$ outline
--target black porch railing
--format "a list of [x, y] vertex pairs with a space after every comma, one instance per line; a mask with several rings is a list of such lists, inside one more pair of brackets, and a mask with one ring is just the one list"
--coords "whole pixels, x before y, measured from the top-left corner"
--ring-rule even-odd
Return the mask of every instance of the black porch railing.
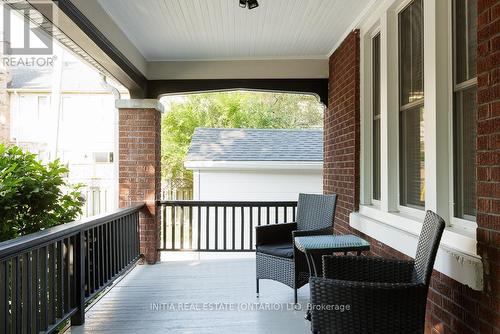
[[160, 250], [171, 251], [184, 251], [225, 252], [254, 251], [254, 230], [256, 226], [289, 222], [295, 221], [297, 201], [267, 202], [208, 201], [160, 201], [161, 211], [161, 234]]
[[51, 332], [71, 317], [71, 324], [78, 325], [84, 322], [85, 304], [114, 280], [139, 258], [139, 212], [143, 204], [121, 209], [113, 213], [89, 218], [79, 221], [61, 225], [29, 235], [0, 243], [0, 333], [28, 333]]

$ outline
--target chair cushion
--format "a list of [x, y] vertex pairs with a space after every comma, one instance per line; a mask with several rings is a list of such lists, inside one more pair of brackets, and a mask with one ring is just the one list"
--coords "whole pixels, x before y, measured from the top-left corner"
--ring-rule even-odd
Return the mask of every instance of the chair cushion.
[[293, 258], [293, 251], [294, 253], [293, 247], [294, 247], [292, 243], [276, 243], [272, 244], [266, 244], [257, 246], [257, 251], [265, 254], [272, 255], [280, 257], [289, 258]]

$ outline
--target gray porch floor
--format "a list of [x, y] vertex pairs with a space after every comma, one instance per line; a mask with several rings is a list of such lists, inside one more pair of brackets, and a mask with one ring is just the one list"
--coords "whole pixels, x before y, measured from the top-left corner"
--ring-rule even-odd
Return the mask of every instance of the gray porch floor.
[[[86, 325], [71, 327], [67, 333], [239, 333], [309, 333], [309, 322], [304, 319], [305, 310], [293, 310], [293, 290], [285, 285], [267, 280], [261, 280], [260, 299], [255, 296], [255, 260], [250, 257], [240, 259], [224, 259], [193, 261], [163, 262], [153, 266], [137, 266], [86, 312]], [[308, 285], [299, 290], [299, 301], [304, 308], [309, 298]], [[203, 307], [217, 307], [219, 310], [202, 310]], [[154, 309], [155, 302], [159, 309]], [[249, 306], [255, 309], [248, 310]]]

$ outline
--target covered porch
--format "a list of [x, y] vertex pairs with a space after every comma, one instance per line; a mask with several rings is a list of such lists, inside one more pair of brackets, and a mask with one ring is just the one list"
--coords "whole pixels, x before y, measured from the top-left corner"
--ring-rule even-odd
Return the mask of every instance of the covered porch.
[[[194, 333], [307, 333], [311, 329], [303, 314], [310, 295], [307, 287], [300, 289], [298, 310], [292, 308], [293, 295], [288, 287], [272, 281], [262, 281], [260, 298], [255, 296], [255, 263], [253, 258], [162, 261], [161, 252], [181, 253], [187, 251], [250, 253], [254, 250], [254, 226], [295, 221], [295, 202], [222, 202], [160, 201], [161, 182], [160, 125], [163, 109], [158, 98], [171, 94], [240, 89], [314, 94], [325, 106], [323, 149], [323, 193], [339, 195], [333, 231], [337, 234], [354, 234], [371, 242], [370, 256], [407, 260], [414, 256], [426, 209], [432, 210], [445, 219], [446, 227], [439, 249], [428, 296], [425, 320], [425, 333], [500, 333], [500, 120], [499, 50], [500, 4], [494, 1], [426, 0], [345, 1], [341, 0], [259, 0], [257, 9], [240, 8], [238, 0], [188, 1], [59, 0], [48, 7], [35, 0], [9, 4], [34, 21], [33, 11], [58, 20], [44, 21], [41, 27], [104, 74], [127, 86], [132, 99], [116, 99], [120, 211], [0, 245], [0, 279], [31, 287], [17, 295], [6, 288], [0, 291], [0, 325], [6, 332], [53, 331], [70, 319], [69, 333], [157, 332]], [[238, 235], [226, 234], [226, 217], [235, 217], [234, 207], [240, 212]], [[467, 34], [467, 48], [460, 46], [455, 33], [459, 27]], [[205, 303], [223, 310], [180, 310], [195, 307], [192, 303]], [[38, 304], [39, 282], [47, 283], [41, 293], [49, 296], [48, 304]], [[457, 80], [458, 67], [467, 68], [462, 81]], [[213, 236], [200, 231], [222, 225]], [[462, 49], [467, 65], [456, 54]], [[471, 108], [469, 119], [461, 115]], [[468, 15], [456, 11], [459, 5]]]

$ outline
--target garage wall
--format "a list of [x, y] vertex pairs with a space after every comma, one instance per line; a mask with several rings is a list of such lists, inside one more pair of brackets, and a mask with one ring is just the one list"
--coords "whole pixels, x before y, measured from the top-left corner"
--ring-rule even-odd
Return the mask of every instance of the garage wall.
[[232, 171], [221, 170], [217, 171], [195, 171], [194, 176], [194, 200], [223, 200], [246, 201], [296, 201], [299, 193], [316, 193], [321, 194], [323, 182], [322, 170], [286, 170]]

